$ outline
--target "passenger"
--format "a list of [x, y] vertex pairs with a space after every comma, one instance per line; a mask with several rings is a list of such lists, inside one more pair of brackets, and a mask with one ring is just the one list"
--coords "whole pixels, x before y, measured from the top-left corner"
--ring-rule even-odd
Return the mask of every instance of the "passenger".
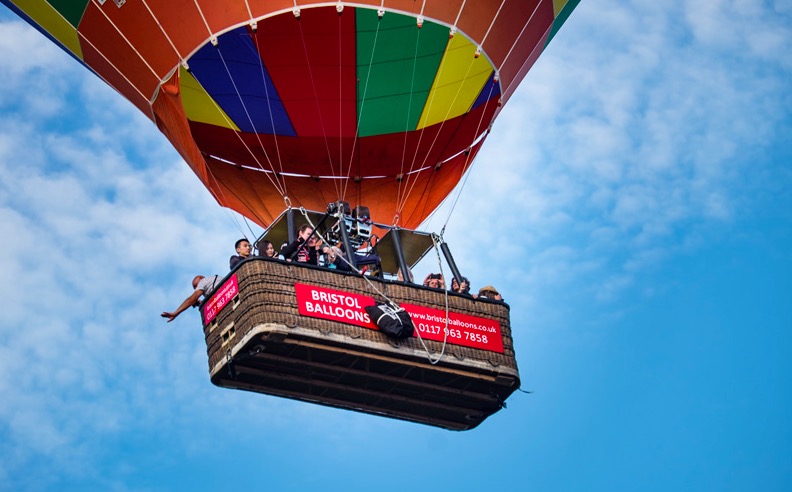
[[493, 286], [486, 286], [481, 288], [479, 292], [477, 297], [482, 298], [488, 299], [492, 300], [503, 301], [503, 298]]
[[168, 322], [172, 322], [175, 318], [189, 307], [197, 307], [201, 296], [208, 298], [214, 290], [220, 284], [221, 276], [214, 275], [209, 277], [197, 276], [193, 279], [192, 284], [194, 290], [193, 294], [183, 301], [179, 307], [173, 312], [163, 312], [161, 316], [168, 319]]
[[336, 263], [340, 250], [332, 246], [326, 244], [322, 246], [323, 265], [330, 269], [337, 269]]
[[278, 258], [282, 260], [286, 259], [285, 258], [282, 253], [285, 247], [286, 248], [288, 245], [288, 241], [284, 241], [281, 246], [279, 251]]
[[[404, 280], [404, 276], [400, 268], [397, 274], [397, 280], [400, 282], [405, 282]], [[411, 270], [408, 269], [409, 283], [413, 283], [414, 282], [414, 278]]]
[[422, 284], [428, 287], [439, 289], [445, 289], [445, 285], [444, 280], [442, 274], [437, 274], [429, 273]]
[[236, 241], [235, 248], [237, 255], [231, 256], [229, 262], [229, 268], [233, 270], [237, 265], [246, 259], [250, 257], [251, 253], [251, 244], [247, 239], [243, 238]]
[[260, 245], [260, 256], [267, 258], [276, 258], [279, 256], [275, 250], [273, 243], [267, 240], [263, 240]]
[[[300, 227], [297, 240], [294, 241], [282, 248], [281, 253], [287, 261], [296, 261], [302, 263], [306, 263], [314, 265], [318, 265], [318, 255], [316, 237], [312, 235], [313, 230], [307, 223]], [[308, 239], [310, 235], [310, 241]]]
[[461, 285], [458, 283], [456, 277], [452, 278], [451, 291], [462, 294], [470, 295], [470, 285], [469, 281], [466, 277], [462, 277]]
[[342, 247], [324, 245], [321, 250], [325, 256], [325, 261], [324, 266], [330, 269], [335, 269], [339, 271], [352, 271], [351, 267], [346, 260]]

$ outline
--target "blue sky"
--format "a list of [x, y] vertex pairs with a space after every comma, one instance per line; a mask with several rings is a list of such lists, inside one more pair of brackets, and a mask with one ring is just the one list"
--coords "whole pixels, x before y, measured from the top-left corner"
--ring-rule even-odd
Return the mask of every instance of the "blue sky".
[[[789, 490], [792, 485], [792, 104], [792, 5], [789, 1], [631, 2], [583, 0], [500, 116], [471, 173], [445, 233], [460, 266], [476, 287], [494, 283], [511, 304], [516, 350], [525, 393], [514, 394], [506, 408], [473, 431], [458, 433], [264, 396], [215, 388], [209, 382], [198, 313], [192, 310], [167, 326], [158, 313], [175, 307], [188, 293], [193, 274], [223, 272], [234, 240], [248, 228], [241, 218], [219, 208], [151, 123], [122, 98], [2, 7], [0, 13], [0, 265], [7, 281], [0, 284], [0, 490], [211, 490], [250, 487], [271, 490], [495, 490]], [[440, 229], [448, 214], [443, 208], [425, 228]], [[436, 267], [425, 263], [421, 275]]]

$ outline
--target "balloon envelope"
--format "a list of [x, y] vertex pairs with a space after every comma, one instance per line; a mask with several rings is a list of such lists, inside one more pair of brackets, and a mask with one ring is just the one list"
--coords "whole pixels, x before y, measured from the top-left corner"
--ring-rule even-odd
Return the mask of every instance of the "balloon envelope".
[[274, 0], [142, 0], [138, 1], [38, 0], [0, 0], [68, 51], [152, 119], [219, 202], [266, 226], [285, 209], [286, 203], [317, 210], [338, 199], [370, 207], [373, 220], [415, 228], [442, 202], [469, 168], [502, 104], [507, 100], [579, 0], [426, 0], [360, 1], [355, 7], [312, 1]]

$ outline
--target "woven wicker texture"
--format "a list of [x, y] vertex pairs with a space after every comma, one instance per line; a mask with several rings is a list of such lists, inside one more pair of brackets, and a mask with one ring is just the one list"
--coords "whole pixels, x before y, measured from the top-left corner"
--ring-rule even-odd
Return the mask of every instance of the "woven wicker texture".
[[[289, 328], [314, 329], [318, 338], [333, 336], [336, 340], [340, 335], [350, 344], [366, 340], [366, 345], [359, 350], [372, 351], [378, 346], [393, 352], [393, 342], [378, 331], [328, 320], [301, 316], [298, 311], [294, 283], [303, 283], [373, 297], [378, 300], [383, 300], [365, 279], [358, 276], [283, 262], [256, 258], [245, 262], [236, 270], [239, 286], [239, 303], [229, 303], [204, 330], [206, 339], [210, 370], [225, 357], [228, 350], [256, 326], [269, 323], [279, 324]], [[445, 355], [439, 364], [476, 368], [479, 373], [484, 362], [492, 374], [503, 373], [518, 375], [512, 340], [508, 306], [502, 303], [479, 300], [455, 295], [448, 295], [449, 311], [496, 320], [500, 323], [504, 354], [451, 344], [445, 346]], [[395, 302], [412, 304], [444, 310], [446, 299], [445, 292], [397, 283], [370, 279], [379, 289]], [[407, 359], [413, 358], [418, 362], [426, 362], [427, 355], [418, 339], [413, 338], [399, 341], [399, 348]], [[423, 340], [434, 356], [443, 350], [443, 342]], [[233, 321], [233, 337], [224, 344], [224, 337], [231, 333], [228, 329]]]

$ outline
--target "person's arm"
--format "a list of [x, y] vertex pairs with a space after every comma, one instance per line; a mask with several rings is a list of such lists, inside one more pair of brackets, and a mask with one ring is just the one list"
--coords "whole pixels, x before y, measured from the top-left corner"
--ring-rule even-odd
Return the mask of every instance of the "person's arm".
[[308, 263], [314, 265], [318, 266], [319, 263], [318, 258], [318, 250], [315, 248], [308, 248], [308, 256], [309, 258]]
[[229, 264], [229, 269], [232, 270], [244, 259], [237, 255], [235, 255], [230, 257]]
[[200, 289], [196, 289], [193, 294], [183, 301], [181, 305], [173, 312], [164, 312], [160, 315], [164, 318], [167, 318], [169, 322], [173, 321], [176, 317], [188, 308], [195, 305], [203, 294], [205, 292]]
[[291, 260], [292, 255], [297, 249], [301, 245], [302, 241], [298, 239], [290, 243], [282, 248], [280, 254], [287, 260]]

